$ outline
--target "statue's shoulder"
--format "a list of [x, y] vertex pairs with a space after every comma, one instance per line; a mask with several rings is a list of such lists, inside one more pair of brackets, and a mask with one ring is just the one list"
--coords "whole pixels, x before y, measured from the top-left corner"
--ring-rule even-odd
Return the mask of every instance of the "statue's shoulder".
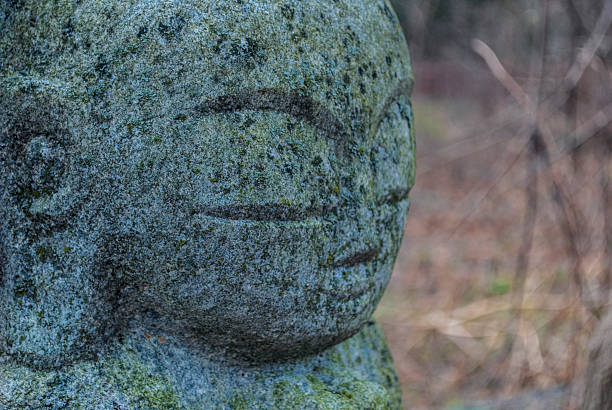
[[316, 356], [294, 361], [256, 366], [221, 360], [215, 355], [210, 355], [185, 348], [170, 337], [139, 332], [133, 333], [95, 361], [84, 361], [53, 370], [36, 370], [0, 359], [0, 408], [91, 408], [108, 409], [159, 408], [229, 408], [233, 409], [250, 408], [255, 404], [264, 408], [360, 408], [391, 409], [400, 407], [400, 391], [391, 358], [379, 327], [370, 322], [361, 332], [344, 342]]

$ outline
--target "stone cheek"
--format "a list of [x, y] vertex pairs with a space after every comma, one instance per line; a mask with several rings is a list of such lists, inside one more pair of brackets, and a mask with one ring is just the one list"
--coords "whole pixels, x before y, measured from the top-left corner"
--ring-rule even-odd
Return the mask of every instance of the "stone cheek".
[[[121, 384], [114, 379], [141, 380], [139, 366], [153, 366], [144, 352], [132, 371], [127, 369], [121, 340], [150, 328], [173, 329], [181, 335], [177, 352], [198, 341], [202, 351], [217, 352], [220, 363], [232, 359], [264, 367], [266, 362], [300, 358], [317, 353], [355, 335], [369, 319], [389, 279], [400, 242], [414, 178], [414, 136], [409, 95], [412, 81], [407, 50], [395, 17], [385, 1], [173, 1], [101, 0], [85, 2], [21, 0], [0, 6], [0, 292], [0, 350], [13, 367], [0, 367], [6, 380], [21, 372], [34, 383], [47, 377], [91, 377], [93, 358], [103, 360], [105, 386]], [[166, 403], [194, 392], [177, 381], [179, 390], [143, 386]], [[280, 382], [266, 387], [287, 397], [304, 393]], [[151, 383], [166, 387], [169, 375], [159, 369]], [[305, 381], [312, 392], [329, 382]], [[344, 363], [351, 381], [353, 363]], [[20, 365], [40, 370], [36, 375]], [[0, 390], [7, 398], [17, 393]]]

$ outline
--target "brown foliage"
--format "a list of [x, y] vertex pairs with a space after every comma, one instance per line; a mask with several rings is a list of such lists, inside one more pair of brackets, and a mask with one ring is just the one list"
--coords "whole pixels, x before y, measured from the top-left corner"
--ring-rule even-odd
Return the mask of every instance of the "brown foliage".
[[[416, 82], [414, 101], [418, 143], [418, 171], [406, 233], [391, 286], [377, 313], [386, 331], [409, 408], [433, 408], [531, 389], [574, 383], [584, 375], [589, 337], [609, 303], [612, 278], [612, 93], [612, 29], [612, 3], [601, 1], [548, 0], [511, 2], [466, 0], [405, 3], [401, 10], [413, 54]], [[575, 394], [559, 406], [575, 409], [581, 395]], [[451, 16], [437, 21], [436, 7], [447, 6]], [[438, 38], [431, 30], [441, 27], [453, 38]], [[471, 27], [466, 22], [473, 19], [480, 23]], [[467, 7], [469, 3], [484, 3], [479, 7]]]

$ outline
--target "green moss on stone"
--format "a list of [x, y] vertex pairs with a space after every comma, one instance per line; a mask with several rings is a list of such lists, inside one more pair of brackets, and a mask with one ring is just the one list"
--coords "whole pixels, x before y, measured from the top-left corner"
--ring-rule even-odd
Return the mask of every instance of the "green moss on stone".
[[123, 393], [133, 404], [139, 408], [164, 409], [180, 409], [179, 398], [173, 386], [165, 376], [152, 369], [147, 368], [143, 363], [137, 360], [127, 360], [125, 355], [118, 359], [116, 359], [108, 363], [105, 369], [107, 375], [118, 391]]

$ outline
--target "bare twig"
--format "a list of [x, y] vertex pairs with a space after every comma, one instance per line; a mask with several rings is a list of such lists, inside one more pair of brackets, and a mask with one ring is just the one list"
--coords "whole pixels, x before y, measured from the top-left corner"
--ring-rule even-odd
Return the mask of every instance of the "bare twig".
[[609, 294], [612, 284], [612, 187], [611, 174], [612, 170], [610, 164], [612, 153], [612, 142], [606, 141], [601, 145], [604, 145], [601, 156], [602, 170], [600, 178], [601, 196], [601, 201], [603, 210], [604, 228], [604, 259], [602, 272], [601, 285], [602, 289], [607, 293], [607, 299], [611, 298]]
[[588, 30], [584, 22], [582, 17], [579, 12], [574, 1], [575, 0], [566, 0], [567, 9], [573, 29], [572, 38], [579, 37], [588, 34]]
[[[538, 209], [538, 179], [540, 163], [545, 162], [547, 154], [546, 145], [540, 131], [544, 127], [540, 126], [538, 107], [539, 101], [543, 92], [542, 81], [544, 74], [547, 50], [549, 22], [549, 0], [541, 0], [541, 4], [544, 23], [542, 27], [540, 42], [540, 53], [536, 61], [537, 67], [535, 71], [538, 81], [538, 90], [536, 94], [537, 101], [535, 104], [524, 90], [525, 99], [522, 103], [527, 112], [532, 116], [533, 128], [529, 142], [528, 172], [532, 171], [534, 176], [533, 182], [526, 185], [527, 205], [525, 218], [523, 238], [524, 242], [519, 251], [515, 276], [515, 305], [520, 306], [524, 303], [526, 292], [527, 274], [529, 266], [529, 261]], [[530, 331], [532, 328], [522, 313], [519, 314], [517, 331], [510, 360], [511, 369], [514, 368], [518, 383], [522, 383], [525, 377], [522, 361], [526, 359], [530, 373], [540, 373], [544, 367], [539, 347], [539, 340], [535, 331]], [[522, 351], [518, 349], [517, 340], [522, 344]], [[516, 292], [520, 288], [520, 293]]]
[[[536, 105], [529, 96], [507, 71], [491, 48], [481, 40], [475, 38], [472, 42], [472, 47], [477, 54], [482, 57], [494, 76], [523, 108], [531, 115], [533, 119], [545, 117], [549, 115], [538, 115], [538, 112], [548, 106], [547, 113], [555, 112], [565, 104], [575, 90], [586, 69], [591, 63], [603, 45], [607, 32], [612, 24], [612, 2], [606, 1], [600, 16], [594, 29], [565, 76], [562, 86], [557, 88], [557, 92], [544, 104]], [[551, 132], [543, 121], [538, 120], [537, 125], [548, 146], [553, 146], [555, 140]], [[584, 138], [580, 139], [576, 136], [577, 146]], [[600, 115], [609, 118], [608, 111]]]
[[526, 207], [526, 213], [524, 218], [521, 245], [518, 253], [516, 270], [514, 284], [514, 289], [522, 288], [525, 279], [529, 264], [529, 256], [533, 240], [533, 235], [536, 219], [538, 207], [538, 180], [540, 161], [537, 155], [539, 142], [541, 138], [536, 130], [530, 139], [528, 154], [528, 180], [525, 186], [527, 202]]
[[572, 133], [571, 141], [575, 141], [575, 145], [571, 149], [571, 151], [577, 151], [593, 138], [602, 130], [612, 123], [612, 104], [609, 104], [584, 123]]
[[612, 2], [608, 1], [604, 1], [603, 9], [592, 33], [585, 45], [581, 50], [574, 63], [568, 72], [565, 78], [565, 85], [563, 88], [566, 92], [574, 88], [583, 76], [584, 72], [591, 62], [602, 45], [605, 38], [606, 34], [612, 23]]
[[[495, 77], [523, 108], [531, 118], [534, 129], [531, 139], [529, 172], [533, 176], [527, 187], [528, 208], [526, 212], [522, 246], [519, 252], [517, 263], [516, 282], [524, 282], [528, 267], [528, 255], [530, 250], [537, 209], [537, 183], [539, 171], [537, 164], [541, 162], [548, 168], [552, 167], [550, 147], [556, 145], [556, 140], [543, 118], [544, 109], [541, 96], [542, 90], [541, 86], [537, 95], [538, 101], [534, 102], [502, 65], [493, 50], [480, 40], [473, 40], [472, 45], [474, 51], [482, 57]], [[549, 188], [549, 192], [554, 204], [565, 240], [567, 253], [572, 261], [572, 285], [578, 300], [585, 304], [590, 303], [584, 300], [584, 277], [582, 258], [579, 247], [580, 227], [578, 212], [563, 188], [562, 179], [551, 170]], [[584, 72], [593, 59], [603, 40], [605, 33], [612, 22], [612, 6], [607, 2], [596, 27], [587, 42], [587, 46], [579, 54], [565, 78], [559, 105], [554, 107], [555, 112], [575, 90]], [[608, 123], [608, 113], [604, 112], [594, 118], [587, 128], [581, 128], [580, 133], [574, 140], [583, 141], [591, 138], [593, 128], [600, 128]], [[577, 353], [576, 346], [572, 344], [569, 351], [565, 377], [570, 378], [574, 375]], [[543, 77], [544, 62], [546, 53], [544, 48], [541, 51], [542, 64], [540, 68], [540, 84]], [[519, 358], [513, 354], [512, 362], [516, 368]], [[544, 28], [543, 47], [546, 46], [546, 30]], [[587, 307], [594, 312], [592, 305]], [[549, 2], [544, 1], [545, 8]]]
[[[504, 67], [495, 53], [485, 42], [475, 38], [472, 42], [472, 47], [476, 53], [482, 57], [494, 76], [501, 84], [523, 108], [530, 117], [530, 122], [539, 129], [540, 134], [548, 146], [555, 146], [555, 138], [545, 122], [541, 119], [545, 117], [540, 113], [540, 107], [532, 99], [509, 73]], [[539, 101], [542, 90], [540, 86], [537, 96]], [[541, 79], [542, 72], [539, 73]], [[540, 68], [542, 71], [543, 63]], [[541, 58], [544, 59], [544, 54]]]
[[506, 89], [519, 104], [526, 108], [526, 109], [535, 119], [536, 113], [536, 108], [531, 99], [527, 94], [508, 72], [504, 67], [493, 50], [485, 43], [481, 40], [477, 39], [472, 39], [472, 47], [477, 54], [482, 57], [485, 62], [494, 76]]
[[[495, 76], [533, 118], [535, 130], [533, 135], [536, 136], [539, 152], [539, 157], [548, 169], [552, 166], [549, 144], [550, 141], [554, 141], [552, 134], [544, 122], [540, 120], [539, 110], [527, 94], [505, 69], [493, 51], [483, 42], [479, 40], [474, 40], [473, 45], [475, 51], [481, 55]], [[566, 247], [573, 262], [573, 281], [581, 296], [584, 287], [582, 283], [583, 279], [582, 264], [578, 243], [578, 225], [575, 216], [577, 215], [576, 208], [571, 204], [568, 196], [564, 192], [563, 185], [556, 175], [552, 172], [551, 179], [550, 195], [556, 205], [563, 232], [566, 238]], [[597, 125], [601, 125], [602, 120], [598, 117], [594, 121]], [[544, 135], [550, 136], [546, 139]]]
[[[578, 40], [587, 35], [589, 31], [586, 27], [578, 10], [573, 0], [566, 0], [566, 8], [572, 29], [572, 34], [570, 38], [572, 51], [571, 60], [575, 60], [576, 56], [575, 54], [578, 53]], [[568, 94], [567, 100], [565, 104], [565, 110], [566, 120], [571, 121], [572, 125], [571, 128], [575, 130], [578, 126], [578, 94], [579, 83]], [[579, 158], [574, 154], [572, 157], [574, 161], [574, 169], [576, 169], [578, 164], [577, 159]]]
[[494, 189], [510, 172], [519, 161], [529, 142], [523, 143], [520, 149], [508, 162], [507, 166], [496, 176], [494, 180], [487, 188], [481, 196], [477, 199], [472, 207], [460, 220], [455, 226], [451, 233], [451, 236], [456, 235], [464, 225], [479, 208], [481, 203], [490, 196]]
[[605, 43], [606, 38], [606, 34], [612, 24], [612, 2], [608, 1], [603, 1], [604, 5], [594, 29], [585, 43], [566, 75], [561, 86], [557, 88], [557, 92], [552, 95], [548, 100], [547, 104], [549, 112], [555, 112], [562, 107], [575, 91], [579, 82], [583, 76], [585, 71], [590, 65], [598, 52], [605, 52], [609, 49], [610, 45]]

